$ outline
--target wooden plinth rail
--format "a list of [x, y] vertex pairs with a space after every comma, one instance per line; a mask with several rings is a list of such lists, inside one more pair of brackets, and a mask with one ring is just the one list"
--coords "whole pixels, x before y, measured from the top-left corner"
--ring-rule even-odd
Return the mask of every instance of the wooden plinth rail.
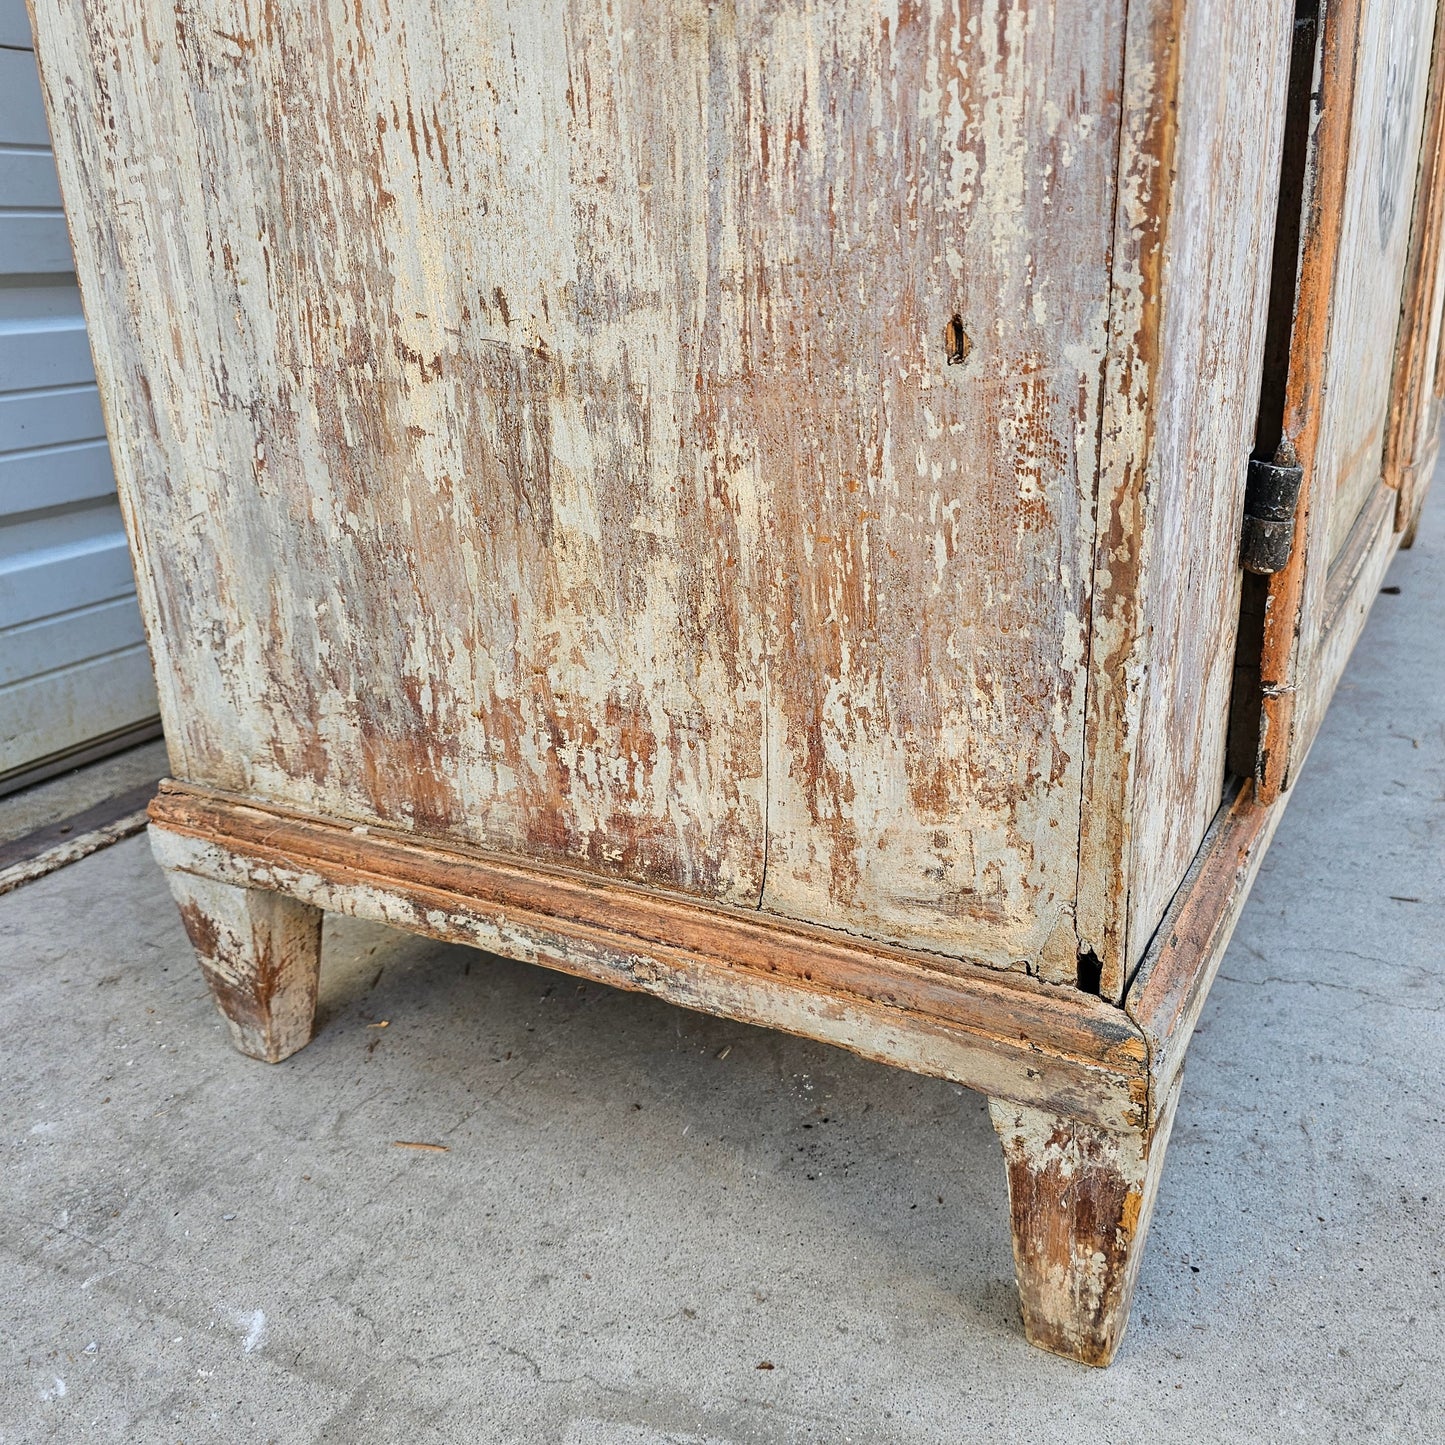
[[382, 828], [325, 821], [168, 781], [150, 806], [153, 845], [165, 866], [222, 882], [277, 891], [330, 911], [364, 917], [662, 997], [682, 1005], [835, 1043], [869, 1057], [1114, 1129], [1136, 1130], [1150, 1123], [1170, 1082], [1261, 849], [1258, 845], [1273, 811], [1250, 806], [1244, 793], [1223, 810], [1121, 1009], [1095, 997], [970, 964], [869, 942], [844, 933], [423, 840]]

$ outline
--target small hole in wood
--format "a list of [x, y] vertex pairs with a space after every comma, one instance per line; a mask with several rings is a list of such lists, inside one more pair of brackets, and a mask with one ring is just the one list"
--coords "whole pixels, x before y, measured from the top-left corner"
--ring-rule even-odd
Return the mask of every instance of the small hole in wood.
[[964, 364], [972, 349], [972, 342], [965, 329], [960, 315], [955, 314], [950, 320], [945, 328], [945, 345], [947, 364], [952, 365]]
[[1096, 995], [1100, 993], [1102, 977], [1102, 962], [1091, 949], [1079, 955], [1077, 978], [1079, 991]]

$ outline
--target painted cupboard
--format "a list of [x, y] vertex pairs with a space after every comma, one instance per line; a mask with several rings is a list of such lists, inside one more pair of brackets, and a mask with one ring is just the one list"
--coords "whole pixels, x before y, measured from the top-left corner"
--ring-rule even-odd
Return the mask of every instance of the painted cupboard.
[[1192, 1025], [1299, 763], [1432, 466], [1439, 392], [1441, 111], [1434, 0], [844, 1], [540, 0], [536, 3], [34, 0], [38, 50], [175, 775], [153, 804], [152, 838], [217, 1001], [245, 1052], [278, 1061], [310, 1038], [323, 909], [357, 914], [822, 1039], [986, 1092], [1005, 1152], [1025, 1327], [1047, 1349], [1105, 1364], [1122, 1334]]

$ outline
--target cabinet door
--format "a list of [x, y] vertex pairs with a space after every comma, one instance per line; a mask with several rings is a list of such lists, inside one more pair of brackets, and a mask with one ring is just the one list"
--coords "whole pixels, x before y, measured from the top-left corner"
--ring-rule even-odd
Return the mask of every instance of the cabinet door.
[[1397, 523], [1400, 443], [1406, 433], [1399, 395], [1404, 373], [1396, 358], [1410, 356], [1412, 374], [1430, 361], [1412, 354], [1420, 337], [1419, 307], [1434, 308], [1433, 288], [1418, 285], [1440, 192], [1430, 181], [1438, 148], [1438, 75], [1431, 75], [1437, 28], [1435, 0], [1337, 0], [1300, 19], [1318, 32], [1302, 142], [1304, 163], [1296, 286], [1279, 423], [1272, 437], [1262, 420], [1262, 449], [1294, 453], [1305, 473], [1294, 554], [1286, 568], [1254, 586], [1263, 628], [1260, 733], [1254, 761], [1260, 796], [1269, 801], [1289, 784], [1311, 742], [1393, 549]]
[[1445, 274], [1442, 270], [1442, 248], [1445, 244], [1445, 64], [1439, 63], [1445, 46], [1445, 10], [1443, 6], [1436, 19], [1435, 45], [1411, 241], [1411, 254], [1396, 351], [1390, 411], [1386, 431], [1383, 478], [1398, 496], [1396, 526], [1403, 534], [1402, 545], [1408, 545], [1439, 453], [1441, 402], [1445, 389]]

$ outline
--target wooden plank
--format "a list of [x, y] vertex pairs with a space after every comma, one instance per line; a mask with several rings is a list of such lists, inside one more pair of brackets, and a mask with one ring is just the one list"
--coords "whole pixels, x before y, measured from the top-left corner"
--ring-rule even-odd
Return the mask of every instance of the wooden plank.
[[1269, 579], [1261, 654], [1262, 717], [1256, 767], [1260, 801], [1273, 802], [1296, 775], [1343, 667], [1340, 633], [1331, 640], [1327, 618], [1335, 564], [1349, 549], [1388, 463], [1384, 449], [1395, 347], [1362, 346], [1360, 337], [1400, 336], [1402, 306], [1408, 303], [1413, 176], [1430, 176], [1426, 119], [1435, 10], [1426, 0], [1394, 7], [1342, 0], [1325, 8], [1318, 88], [1319, 119], [1315, 131], [1300, 257], [1297, 311], [1286, 386], [1284, 437], [1305, 472], [1294, 552], [1286, 568]]
[[1255, 417], [1291, 31], [1290, 6], [1155, 0], [1129, 7], [1118, 206], [1089, 656], [1089, 700], [1078, 901], [1079, 943], [1097, 959], [1102, 994], [1116, 999], [1209, 825], [1222, 791], [1234, 635], [1239, 611], [1237, 549], [1243, 474]]
[[[767, 909], [1072, 982], [1078, 969], [1073, 917], [1084, 697], [1084, 656], [1102, 365], [1105, 353], [1123, 7], [1074, 3], [1043, 7], [976, 0], [955, 6], [807, 6], [771, 27], [740, 34], [734, 73], [743, 108], [739, 131], [759, 129], [769, 145], [734, 161], [739, 208], [753, 229], [736, 326], [748, 345], [740, 368], [717, 393], [731, 420], [724, 449], [755, 458], [768, 514], [769, 766]], [[951, 365], [946, 334], [955, 315], [965, 340]]]
[[1141, 698], [1129, 862], [1127, 965], [1136, 964], [1215, 816], [1223, 791], [1234, 644], [1240, 607], [1238, 548], [1245, 464], [1255, 431], [1266, 325], [1292, 25], [1291, 6], [1248, 2], [1235, 5], [1190, 5], [1182, 35], [1179, 106], [1181, 133], [1173, 182], [1175, 200], [1165, 241], [1167, 274], [1160, 333], [1153, 494], [1146, 503], [1151, 532], [1143, 620], [1148, 640]]
[[[1265, 731], [1260, 742], [1261, 803], [1273, 802], [1288, 787], [1302, 766], [1389, 565], [1404, 534], [1399, 531], [1398, 494], [1381, 478], [1327, 571], [1322, 567], [1328, 535], [1319, 519], [1303, 519], [1296, 525], [1309, 528], [1308, 556], [1299, 546], [1281, 585], [1277, 612], [1267, 615], [1265, 663], [1287, 680], [1266, 689], [1264, 700]], [[1304, 609], [1294, 629], [1287, 625], [1292, 601]], [[1316, 494], [1312, 491], [1302, 506], [1316, 505]], [[1311, 572], [1318, 565], [1323, 576]]]
[[[1338, 363], [1330, 369], [1328, 410], [1317, 464], [1333, 489], [1328, 518], [1328, 555], [1335, 558], [1380, 477], [1396, 337], [1409, 258], [1413, 204], [1421, 158], [1435, 24], [1435, 0], [1401, 0], [1388, 4], [1364, 3], [1358, 33], [1348, 180], [1344, 192], [1344, 246], [1339, 250], [1332, 299], [1332, 326]], [[1378, 338], [1377, 345], [1362, 344], [1361, 338]]]
[[44, 826], [20, 837], [0, 843], [0, 895], [143, 830], [148, 820], [146, 810], [160, 780], [154, 780], [105, 799], [90, 808]]
[[724, 22], [603, 13], [589, 4], [483, 9], [451, 27], [429, 11], [401, 16], [310, 11], [279, 28], [241, 6], [214, 4], [205, 20], [158, 5], [41, 6], [42, 54], [111, 403], [124, 503], [145, 515], [138, 570], [176, 762], [192, 778], [718, 897], [756, 903], [762, 886], [765, 809], [762, 625], [745, 600], [761, 558], [759, 497], [749, 468], [728, 476], [707, 378], [736, 366], [733, 319], [707, 312], [737, 286], [737, 252], [708, 251], [723, 216], [705, 207]]
[[1399, 495], [1396, 525], [1403, 533], [1413, 525], [1431, 478], [1440, 443], [1440, 410], [1435, 393], [1435, 376], [1440, 364], [1442, 325], [1445, 320], [1445, 248], [1441, 248], [1445, 230], [1445, 6], [1437, 10], [1419, 180], [1414, 203], [1406, 291], [1399, 330], [1384, 451], [1383, 478]]
[[362, 916], [668, 998], [673, 1002], [822, 1039], [915, 1071], [945, 1076], [998, 1097], [1037, 1103], [1111, 1127], [1134, 1127], [1148, 1107], [1139, 1082], [1147, 1070], [1141, 1041], [1123, 1012], [1092, 998], [946, 959], [866, 944], [846, 934], [480, 853], [440, 847], [366, 825], [332, 824], [167, 783], [151, 807], [155, 845], [162, 864], [242, 886], [275, 888], [323, 908]]
[[144, 830], [147, 824], [146, 810], [142, 807], [57, 842], [27, 860], [0, 866], [0, 894], [4, 894], [89, 856], [111, 845]]
[[1285, 568], [1269, 577], [1263, 617], [1260, 669], [1261, 714], [1255, 776], [1259, 802], [1271, 805], [1288, 784], [1292, 771], [1295, 698], [1308, 669], [1300, 643], [1303, 610], [1316, 573], [1328, 567], [1328, 518], [1332, 487], [1317, 464], [1325, 412], [1333, 298], [1347, 212], [1345, 201], [1354, 117], [1354, 90], [1361, 0], [1341, 0], [1327, 7], [1320, 40], [1319, 76], [1315, 89], [1319, 114], [1313, 131], [1303, 207], [1295, 313], [1288, 358], [1282, 433], [1304, 474], [1297, 510], [1295, 546]]
[[1258, 803], [1251, 779], [1238, 788], [1217, 814], [1193, 863], [1146, 951], [1125, 998], [1124, 1009], [1149, 1041], [1151, 1125], [1168, 1099], [1182, 1068], [1185, 1051], [1261, 862], [1284, 810], [1285, 798], [1269, 806]]

